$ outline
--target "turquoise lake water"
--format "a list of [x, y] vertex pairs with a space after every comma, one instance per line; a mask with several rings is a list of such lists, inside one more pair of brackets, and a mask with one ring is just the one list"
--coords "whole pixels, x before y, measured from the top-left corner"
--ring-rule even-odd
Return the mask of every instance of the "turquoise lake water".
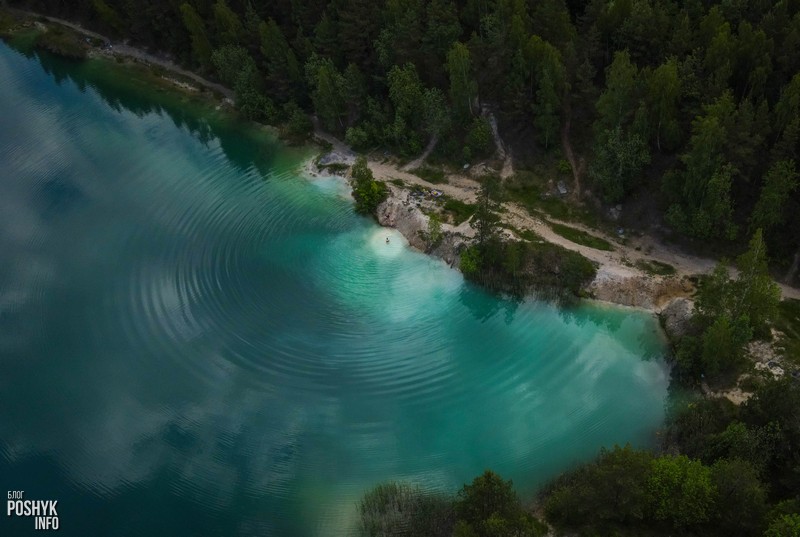
[[[25, 56], [0, 42], [0, 490], [24, 490], [26, 499], [59, 500], [60, 535], [268, 535], [293, 537], [346, 535], [352, 528], [356, 503], [363, 490], [385, 480], [406, 480], [431, 489], [453, 491], [488, 467], [511, 479], [528, 498], [547, 479], [614, 443], [651, 444], [664, 415], [668, 381], [664, 343], [655, 319], [640, 312], [588, 304], [563, 310], [534, 300], [518, 303], [499, 299], [465, 283], [458, 272], [407, 247], [400, 236], [354, 214], [341, 180], [302, 178], [299, 168], [308, 151], [288, 150], [263, 131], [232, 122], [166, 92], [153, 91], [100, 63], [69, 64], [49, 57]], [[4, 517], [0, 519], [0, 535], [33, 535], [34, 519]]]

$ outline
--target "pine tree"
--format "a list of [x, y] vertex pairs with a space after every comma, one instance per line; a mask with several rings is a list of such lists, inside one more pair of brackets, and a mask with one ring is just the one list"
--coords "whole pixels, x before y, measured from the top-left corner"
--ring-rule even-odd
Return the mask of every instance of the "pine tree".
[[424, 72], [429, 81], [440, 83], [444, 82], [444, 68], [446, 68], [446, 57], [451, 47], [459, 38], [462, 32], [456, 7], [451, 0], [433, 0], [427, 4], [426, 13], [425, 33], [422, 38], [422, 45]]
[[534, 35], [529, 39], [525, 52], [535, 90], [534, 97], [531, 109], [534, 115], [534, 124], [538, 131], [538, 140], [548, 149], [550, 141], [556, 137], [560, 123], [562, 94], [565, 92], [566, 76], [559, 51], [550, 43]]
[[457, 42], [452, 45], [447, 55], [447, 67], [450, 83], [449, 92], [457, 123], [465, 125], [474, 114], [473, 103], [477, 95], [477, 84], [473, 78], [469, 49], [463, 43]]
[[772, 166], [765, 176], [760, 196], [751, 216], [751, 227], [755, 229], [760, 228], [766, 232], [771, 228], [783, 222], [786, 218], [785, 211], [790, 196], [798, 186], [798, 174], [794, 160], [784, 160], [776, 163]]
[[387, 198], [387, 192], [385, 184], [375, 180], [372, 172], [369, 168], [365, 157], [358, 157], [355, 162], [351, 170], [353, 196], [356, 202], [355, 209], [357, 213], [365, 215], [375, 214], [376, 208]]
[[331, 58], [338, 66], [340, 59], [340, 52], [338, 32], [335, 20], [326, 11], [316, 26], [314, 32], [314, 48], [321, 56]]
[[625, 125], [632, 119], [638, 100], [638, 68], [631, 63], [630, 56], [627, 50], [615, 53], [613, 62], [606, 71], [606, 88], [600, 96], [597, 102], [598, 119], [595, 126], [600, 132]]
[[193, 7], [187, 3], [181, 4], [181, 11], [184, 23], [191, 37], [192, 48], [193, 56], [196, 62], [204, 68], [210, 67], [212, 48], [208, 38], [206, 28], [204, 23]]
[[736, 297], [734, 315], [747, 315], [754, 334], [763, 337], [769, 335], [768, 323], [776, 317], [781, 294], [780, 289], [770, 276], [768, 268], [766, 246], [763, 239], [762, 232], [759, 228], [754, 234], [749, 244], [748, 250], [737, 259], [737, 267], [739, 271], [734, 293]]
[[478, 197], [476, 206], [476, 210], [470, 224], [476, 231], [477, 246], [482, 255], [483, 260], [489, 262], [493, 262], [487, 255], [490, 244], [496, 237], [498, 223], [500, 219], [497, 213], [499, 209], [499, 201], [498, 203], [500, 185], [499, 178], [491, 177], [484, 178], [484, 180], [478, 193]]
[[663, 140], [666, 150], [676, 147], [680, 140], [680, 126], [678, 120], [678, 105], [681, 95], [681, 83], [678, 71], [678, 65], [675, 58], [671, 58], [654, 70], [647, 80], [647, 95], [648, 109], [651, 115], [650, 122], [655, 139], [656, 148], [661, 152]]
[[545, 70], [541, 74], [539, 78], [539, 86], [533, 106], [534, 118], [534, 124], [538, 131], [539, 140], [543, 142], [545, 148], [549, 148], [551, 140], [555, 138], [558, 132], [560, 120], [560, 98], [549, 71]]
[[372, 0], [333, 0], [332, 5], [337, 15], [338, 42], [345, 61], [355, 63], [364, 73], [372, 73], [377, 63], [375, 51], [375, 42], [379, 35], [382, 21], [380, 9], [381, 4]]
[[299, 63], [293, 51], [290, 47], [283, 33], [274, 19], [261, 23], [259, 30], [261, 41], [261, 51], [265, 61], [267, 83], [270, 91], [279, 102], [287, 102], [298, 97], [302, 88], [302, 77]]
[[344, 77], [338, 72], [330, 59], [324, 59], [314, 56], [306, 65], [307, 75], [312, 92], [311, 96], [315, 111], [325, 129], [332, 132], [343, 132], [344, 124], [342, 119], [346, 112], [345, 102], [346, 98], [344, 91], [345, 87]]
[[385, 24], [375, 45], [380, 63], [387, 70], [393, 65], [401, 65], [408, 63], [421, 64], [421, 57], [420, 42], [422, 41], [424, 12], [422, 0], [387, 0], [384, 12]]
[[214, 20], [216, 31], [215, 39], [219, 46], [230, 45], [238, 45], [244, 42], [245, 30], [238, 16], [227, 4], [224, 0], [219, 0], [213, 5]]
[[395, 111], [394, 123], [390, 127], [390, 136], [400, 150], [409, 155], [420, 152], [423, 146], [419, 135], [421, 127], [425, 120], [424, 115], [424, 95], [425, 91], [413, 64], [407, 63], [402, 67], [394, 66], [388, 74], [389, 96]]
[[685, 168], [683, 172], [676, 175], [677, 180], [664, 182], [665, 189], [675, 202], [668, 211], [667, 218], [672, 225], [684, 232], [700, 238], [735, 238], [736, 227], [732, 219], [733, 209], [731, 193], [732, 179], [735, 169], [726, 161], [725, 152], [728, 135], [735, 119], [736, 110], [731, 94], [727, 92], [711, 105], [707, 106], [704, 115], [696, 118], [693, 124], [689, 151], [680, 157]]

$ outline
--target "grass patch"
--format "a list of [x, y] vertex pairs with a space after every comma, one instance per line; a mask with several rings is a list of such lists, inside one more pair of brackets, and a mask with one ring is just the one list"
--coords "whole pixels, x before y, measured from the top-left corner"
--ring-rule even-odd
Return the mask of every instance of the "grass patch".
[[655, 275], [668, 276], [676, 274], [676, 270], [675, 267], [669, 264], [654, 260], [640, 260], [635, 263], [635, 267], [649, 274]]
[[530, 242], [540, 242], [542, 241], [541, 237], [531, 230], [526, 229], [524, 230], [518, 230], [518, 234], [521, 238]]
[[501, 224], [500, 225], [505, 228], [513, 232], [519, 237], [524, 240], [530, 242], [540, 242], [542, 241], [541, 237], [531, 230], [527, 229], [522, 230], [512, 225], [508, 224]]
[[401, 179], [397, 178], [394, 178], [390, 180], [391, 183], [399, 187], [403, 187], [405, 186], [405, 182]]
[[471, 218], [477, 209], [475, 205], [466, 203], [455, 199], [449, 198], [445, 200], [443, 207], [443, 212], [449, 215], [452, 221], [453, 225], [457, 226]]
[[422, 167], [412, 170], [413, 174], [432, 184], [446, 184], [448, 181], [443, 170], [430, 167]]
[[778, 316], [775, 322], [775, 328], [785, 334], [778, 340], [778, 346], [782, 351], [784, 357], [795, 365], [800, 367], [800, 300], [792, 299], [787, 299], [780, 302]]
[[543, 213], [556, 220], [579, 222], [589, 227], [596, 228], [600, 227], [601, 222], [597, 215], [586, 207], [579, 207], [571, 204], [563, 198], [548, 192], [544, 181], [530, 172], [518, 172], [514, 177], [509, 179], [504, 189], [503, 201], [511, 201], [523, 206], [530, 214]]
[[613, 251], [612, 245], [604, 239], [595, 236], [578, 229], [561, 224], [550, 224], [553, 231], [559, 235], [575, 243], [599, 250], [608, 251]]

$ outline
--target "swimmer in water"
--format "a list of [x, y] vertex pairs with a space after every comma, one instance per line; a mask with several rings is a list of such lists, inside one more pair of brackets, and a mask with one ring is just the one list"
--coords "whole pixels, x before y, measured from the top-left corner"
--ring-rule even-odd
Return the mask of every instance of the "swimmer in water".
[[386, 241], [384, 241], [388, 244], [390, 241], [389, 237], [386, 237]]

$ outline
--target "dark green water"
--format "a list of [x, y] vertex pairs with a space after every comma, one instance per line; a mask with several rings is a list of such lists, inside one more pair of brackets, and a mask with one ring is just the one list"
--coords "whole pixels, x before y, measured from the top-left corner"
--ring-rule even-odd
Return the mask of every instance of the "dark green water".
[[[353, 214], [343, 185], [335, 179], [309, 180], [298, 175], [304, 153], [286, 149], [265, 134], [225, 120], [171, 95], [150, 91], [100, 63], [72, 65], [49, 58], [27, 57], [0, 43], [0, 492], [24, 489], [26, 499], [57, 499], [61, 535], [225, 535], [324, 536], [346, 534], [352, 526], [356, 500], [366, 488], [390, 478], [451, 492], [488, 466], [515, 481], [523, 494], [607, 444], [648, 444], [663, 417], [668, 377], [661, 357], [665, 349], [654, 318], [634, 311], [586, 305], [566, 311], [533, 301], [513, 305], [465, 284], [458, 272], [405, 247], [401, 237]], [[0, 536], [33, 534], [34, 519], [4, 517], [0, 515]]]

